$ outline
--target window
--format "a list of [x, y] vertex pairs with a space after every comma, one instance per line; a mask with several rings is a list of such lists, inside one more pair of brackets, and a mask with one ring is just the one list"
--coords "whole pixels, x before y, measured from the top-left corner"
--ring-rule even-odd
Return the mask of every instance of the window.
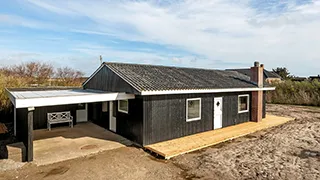
[[109, 102], [102, 102], [102, 112], [108, 112], [108, 111], [109, 105], [108, 107]]
[[239, 95], [238, 98], [238, 113], [244, 113], [249, 111], [249, 95]]
[[81, 103], [79, 103], [78, 106], [77, 110], [80, 110], [85, 109], [85, 104]]
[[186, 120], [187, 122], [190, 121], [200, 120], [201, 118], [201, 98], [195, 98], [193, 99], [187, 99], [186, 104]]
[[119, 100], [118, 103], [118, 110], [119, 112], [128, 113], [128, 100]]

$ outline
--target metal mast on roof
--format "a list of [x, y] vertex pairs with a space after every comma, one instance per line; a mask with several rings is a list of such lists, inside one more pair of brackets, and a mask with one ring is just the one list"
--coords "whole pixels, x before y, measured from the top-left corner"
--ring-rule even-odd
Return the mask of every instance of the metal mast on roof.
[[104, 63], [103, 62], [103, 59], [101, 55], [100, 56], [100, 64]]

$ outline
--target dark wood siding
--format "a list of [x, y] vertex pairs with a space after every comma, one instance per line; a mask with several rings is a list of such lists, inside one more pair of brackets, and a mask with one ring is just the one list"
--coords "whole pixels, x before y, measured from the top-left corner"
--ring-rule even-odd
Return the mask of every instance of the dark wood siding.
[[20, 109], [16, 109], [16, 117], [17, 123], [16, 127], [17, 131], [17, 136], [18, 140], [24, 142], [24, 144], [27, 140], [28, 129], [27, 125], [28, 121], [28, 109], [26, 108], [18, 108]]
[[[37, 129], [46, 129], [47, 127], [47, 113], [58, 112], [66, 111], [70, 111], [72, 116], [73, 116], [73, 122], [75, 126], [76, 124], [76, 110], [78, 109], [78, 105], [76, 104], [72, 104], [70, 105], [49, 106], [41, 107], [36, 107], [34, 111], [34, 120], [33, 122], [35, 131]], [[53, 127], [56, 126], [60, 126], [64, 124], [58, 124], [56, 125], [52, 125]], [[68, 124], [67, 122], [66, 124]]]
[[[143, 100], [144, 136], [143, 145], [151, 144], [163, 141], [181, 137], [214, 129], [213, 128], [214, 106], [213, 107], [214, 97], [223, 97], [223, 127], [225, 127], [249, 121], [250, 119], [250, 112], [238, 114], [238, 94], [249, 94], [247, 93], [226, 93], [224, 94], [195, 94], [173, 95], [149, 96], [144, 96]], [[186, 99], [191, 98], [198, 98], [201, 97], [201, 120], [197, 121], [186, 122]]]
[[[146, 145], [171, 139], [181, 137], [192, 134], [209, 130], [211, 130], [213, 125], [212, 116], [213, 95], [210, 96], [202, 94], [189, 94], [185, 95], [172, 95], [150, 96], [144, 96], [144, 145]], [[186, 122], [186, 98], [197, 98], [201, 96], [201, 105], [202, 107], [201, 120], [197, 121]]]
[[[108, 107], [108, 111], [106, 112], [102, 112], [102, 102], [98, 102], [96, 103], [92, 103], [88, 104], [88, 120], [104, 128], [109, 129], [109, 106]], [[107, 102], [108, 104], [109, 105], [109, 102]]]
[[[136, 99], [133, 99], [129, 100], [128, 115], [127, 113], [119, 112], [117, 108], [116, 108], [117, 112], [116, 117], [116, 123], [117, 121], [116, 128], [117, 134], [119, 134], [140, 145], [144, 144], [143, 143], [143, 101], [141, 97], [136, 97]], [[117, 107], [117, 101], [115, 101], [116, 106]]]
[[29, 134], [28, 113], [28, 109], [26, 108], [20, 108], [16, 110], [16, 115], [17, 123], [16, 127], [17, 133], [17, 139], [23, 143], [25, 145], [26, 149], [27, 152], [24, 154], [23, 161], [29, 160], [27, 156], [29, 152], [30, 154], [30, 148], [33, 148], [28, 145], [30, 144], [29, 137], [30, 139]]
[[101, 70], [84, 85], [84, 89], [92, 89], [105, 91], [114, 92], [123, 92], [135, 94], [139, 94], [139, 92], [137, 91], [131, 86], [117, 75], [115, 73], [105, 66], [101, 69]]
[[249, 108], [249, 112], [243, 113], [238, 113], [238, 96], [242, 94], [249, 94], [250, 96], [249, 102], [251, 102], [251, 93], [225, 93], [223, 94], [215, 94], [216, 97], [223, 97], [223, 118], [222, 127], [226, 127], [250, 121], [251, 117], [250, 109]]

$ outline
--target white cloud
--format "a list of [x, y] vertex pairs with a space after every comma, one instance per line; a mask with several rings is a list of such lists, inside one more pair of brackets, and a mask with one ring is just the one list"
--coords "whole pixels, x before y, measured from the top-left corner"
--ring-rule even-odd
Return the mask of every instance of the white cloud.
[[[34, 20], [18, 16], [14, 15], [4, 14], [0, 14], [0, 23], [12, 25], [16, 25], [31, 28], [39, 28], [43, 29], [44, 28], [49, 28], [53, 26], [47, 23]], [[4, 30], [3, 32], [5, 32]]]
[[112, 62], [125, 62], [136, 63], [136, 62], [148, 64], [155, 64], [159, 65], [164, 64], [171, 65], [188, 66], [201, 67], [201, 62], [207, 59], [198, 59], [192, 56], [185, 56], [173, 53], [161, 53], [154, 50], [148, 49], [135, 49], [135, 51], [127, 50], [121, 50], [99, 45], [82, 43], [84, 44], [79, 44], [72, 49], [75, 53], [87, 54], [86, 55], [97, 62], [99, 58], [99, 55], [102, 55], [103, 61]]
[[[251, 65], [253, 61], [258, 60], [266, 64], [266, 67], [286, 66], [293, 72], [297, 74], [309, 74], [308, 68], [316, 70], [320, 68], [320, 54], [318, 49], [320, 45], [320, 1], [314, 1], [308, 4], [298, 5], [292, 1], [281, 1], [287, 7], [285, 11], [271, 14], [267, 10], [279, 4], [270, 3], [259, 9], [252, 7], [248, 1], [236, 1], [220, 0], [196, 1], [192, 0], [163, 3], [159, 5], [158, 1], [93, 1], [86, 1], [82, 0], [76, 1], [51, 1], [29, 0], [29, 2], [36, 6], [65, 17], [77, 17], [91, 20], [90, 24], [81, 24], [75, 25], [65, 24], [66, 28], [82, 33], [102, 35], [116, 37], [120, 39], [154, 43], [179, 48], [214, 61], [208, 62], [200, 61], [204, 67], [208, 64], [222, 68], [236, 62]], [[115, 57], [124, 58], [128, 57], [132, 60], [152, 58], [165, 58], [169, 56], [137, 52], [125, 52], [103, 49], [106, 56], [111, 54]], [[75, 48], [87, 53], [94, 52], [95, 54], [102, 51], [97, 49]], [[178, 59], [170, 57], [173, 61]]]

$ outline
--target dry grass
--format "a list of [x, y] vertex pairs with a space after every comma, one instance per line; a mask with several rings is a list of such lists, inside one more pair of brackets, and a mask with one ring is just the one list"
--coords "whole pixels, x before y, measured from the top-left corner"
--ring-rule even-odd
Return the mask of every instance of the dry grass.
[[6, 112], [11, 110], [11, 106], [10, 101], [7, 95], [6, 90], [5, 88], [12, 87], [26, 87], [27, 85], [25, 80], [24, 79], [24, 78], [15, 77], [11, 76], [7, 76], [1, 73], [0, 74], [0, 111], [6, 111]]

